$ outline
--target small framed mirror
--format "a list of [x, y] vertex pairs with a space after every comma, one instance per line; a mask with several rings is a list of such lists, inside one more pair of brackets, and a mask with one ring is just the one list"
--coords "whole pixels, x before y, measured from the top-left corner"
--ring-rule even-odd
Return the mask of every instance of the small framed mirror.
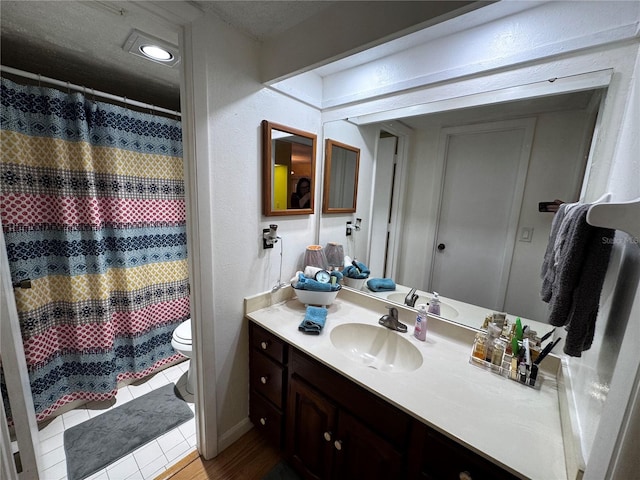
[[325, 169], [323, 191], [323, 213], [352, 213], [356, 211], [360, 149], [327, 138], [325, 149]]
[[262, 124], [263, 134], [263, 215], [268, 216], [313, 214], [314, 210], [314, 188], [316, 149], [317, 135], [264, 120]]

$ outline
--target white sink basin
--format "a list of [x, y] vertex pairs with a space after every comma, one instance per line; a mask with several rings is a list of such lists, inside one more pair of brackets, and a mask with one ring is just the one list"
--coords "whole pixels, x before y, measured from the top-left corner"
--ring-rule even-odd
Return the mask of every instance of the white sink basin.
[[350, 323], [337, 326], [331, 331], [330, 338], [334, 346], [349, 358], [366, 366], [384, 371], [395, 372], [407, 372], [412, 371], [420, 367], [423, 361], [422, 355], [416, 346], [402, 335], [411, 335], [407, 333], [399, 333], [382, 326], [357, 323]]
[[[440, 316], [447, 319], [452, 319], [457, 317], [459, 313], [455, 308], [448, 304], [440, 301]], [[397, 303], [404, 304], [407, 293], [392, 293], [387, 298], [388, 301]], [[430, 302], [430, 298], [429, 298], [420, 295], [415, 303], [415, 308], [420, 304], [426, 304]]]

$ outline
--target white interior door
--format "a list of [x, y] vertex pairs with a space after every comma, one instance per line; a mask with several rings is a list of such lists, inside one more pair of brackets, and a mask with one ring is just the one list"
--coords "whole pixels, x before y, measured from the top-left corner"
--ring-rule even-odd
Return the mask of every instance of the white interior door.
[[395, 169], [395, 158], [397, 137], [379, 137], [375, 167], [375, 177], [372, 216], [369, 268], [373, 277], [380, 277], [389, 276], [390, 272], [386, 272], [389, 244], [389, 224], [391, 212]]
[[532, 141], [535, 120], [526, 119], [443, 129], [440, 152], [444, 157], [444, 175], [439, 216], [431, 274], [430, 289], [448, 297], [494, 310], [503, 310], [510, 264], [513, 251]]

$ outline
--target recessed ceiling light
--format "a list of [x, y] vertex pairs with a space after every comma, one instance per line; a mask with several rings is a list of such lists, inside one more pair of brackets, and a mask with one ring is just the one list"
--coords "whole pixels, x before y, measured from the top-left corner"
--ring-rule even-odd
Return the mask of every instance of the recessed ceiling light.
[[152, 36], [143, 32], [134, 29], [123, 46], [124, 50], [137, 56], [172, 67], [178, 64], [180, 60], [180, 55], [178, 47], [158, 38]]
[[172, 60], [175, 57], [170, 52], [160, 47], [153, 45], [143, 45], [138, 48], [144, 55], [155, 60], [164, 62]]

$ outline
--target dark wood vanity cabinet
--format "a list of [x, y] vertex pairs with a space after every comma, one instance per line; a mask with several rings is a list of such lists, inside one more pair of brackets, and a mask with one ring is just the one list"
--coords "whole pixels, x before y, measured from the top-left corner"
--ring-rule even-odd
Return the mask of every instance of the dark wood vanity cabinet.
[[333, 370], [287, 344], [250, 321], [250, 420], [277, 446], [284, 449], [288, 462], [306, 479], [346, 479], [389, 480], [393, 479], [466, 480], [490, 479], [499, 480], [516, 478], [496, 465], [437, 432]]

